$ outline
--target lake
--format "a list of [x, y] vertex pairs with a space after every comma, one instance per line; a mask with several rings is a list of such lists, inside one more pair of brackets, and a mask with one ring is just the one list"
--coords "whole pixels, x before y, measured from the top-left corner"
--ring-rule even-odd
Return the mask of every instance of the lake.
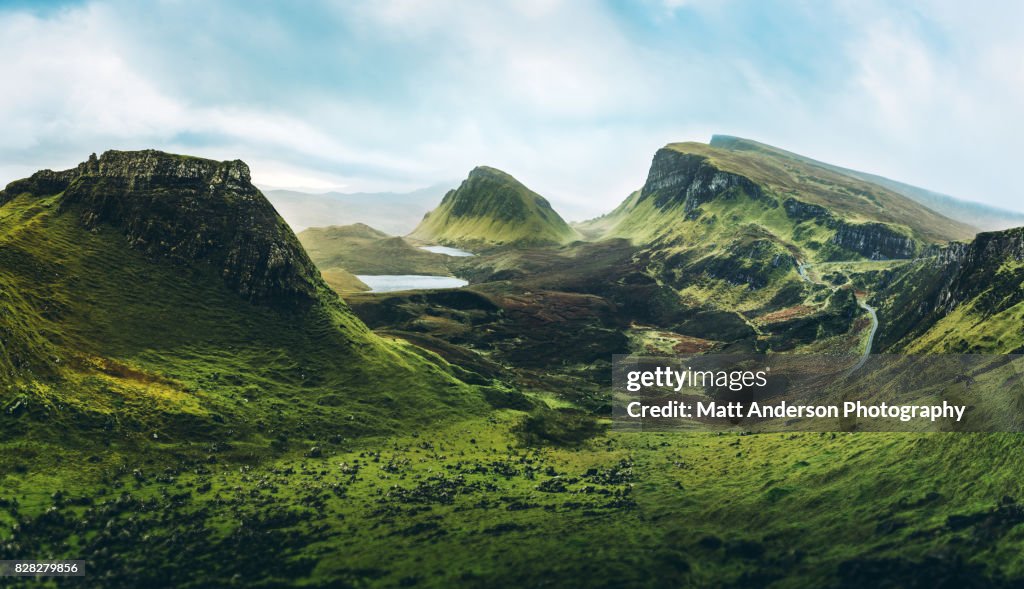
[[421, 246], [418, 248], [434, 253], [447, 255], [455, 257], [468, 257], [476, 255], [467, 251], [455, 248], [444, 246], [434, 245], [436, 246]]
[[463, 287], [467, 285], [468, 281], [459, 278], [442, 276], [420, 275], [356, 275], [357, 278], [371, 288], [371, 292], [386, 292], [425, 289], [446, 289]]

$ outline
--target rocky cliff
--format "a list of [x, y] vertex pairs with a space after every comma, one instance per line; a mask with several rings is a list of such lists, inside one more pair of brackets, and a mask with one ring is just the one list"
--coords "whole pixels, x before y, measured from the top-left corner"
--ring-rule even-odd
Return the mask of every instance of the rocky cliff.
[[720, 170], [704, 156], [680, 152], [676, 150], [664, 148], [656, 152], [646, 180], [637, 203], [650, 199], [659, 210], [681, 206], [685, 215], [691, 215], [696, 208], [718, 196], [731, 194], [735, 191], [742, 191], [752, 198], [765, 198], [761, 187], [746, 177]]
[[914, 257], [918, 250], [918, 245], [914, 239], [895, 230], [891, 227], [883, 223], [855, 223], [837, 222], [836, 227], [836, 232], [832, 239], [834, 244], [873, 260], [886, 259], [901, 259]]
[[[727, 151], [701, 144], [669, 144], [655, 154], [645, 183], [640, 191], [612, 213], [593, 225], [613, 228], [607, 234], [651, 242], [671, 240], [670, 234], [691, 236], [703, 233], [695, 228], [688, 229], [672, 220], [696, 221], [708, 227], [721, 223], [723, 214], [730, 221], [726, 230], [747, 224], [757, 233], [767, 228], [778, 240], [807, 250], [802, 257], [826, 260], [865, 257], [871, 259], [913, 258], [931, 241], [921, 236], [935, 231], [915, 233], [913, 226], [920, 215], [901, 216], [904, 208], [914, 204], [893, 194], [874, 194], [860, 185], [843, 185], [831, 177], [817, 178], [817, 170], [800, 168], [771, 154]], [[781, 207], [792, 229], [781, 227], [774, 212]], [[894, 215], [877, 206], [888, 198], [894, 201]], [[796, 226], [810, 222], [827, 230], [823, 232]], [[708, 236], [719, 242], [720, 236]]]
[[251, 181], [248, 165], [238, 160], [221, 162], [148, 150], [131, 152], [108, 151], [98, 158], [94, 155], [74, 169], [57, 172], [46, 170], [10, 184], [0, 194], [0, 204], [26, 192], [39, 197], [61, 194], [60, 211], [76, 215], [84, 227], [102, 231], [108, 225], [123, 233], [129, 245], [151, 256], [181, 263], [197, 262], [212, 267], [229, 287], [250, 301], [279, 306], [303, 306], [315, 300], [320, 276], [293, 233]]
[[925, 301], [929, 311], [944, 314], [948, 313], [967, 300], [981, 296], [984, 313], [996, 314], [1024, 300], [1024, 269], [1016, 266], [1024, 261], [1024, 227], [1004, 231], [980, 233], [972, 243], [954, 243], [939, 250], [936, 258], [925, 266], [940, 278], [934, 296]]
[[[0, 196], [0, 437], [14, 429], [62, 437], [66, 428], [104, 442], [125, 437], [179, 441], [240, 439], [247, 436], [265, 447], [267, 432], [299, 432], [323, 441], [329, 434], [380, 433], [449, 416], [457, 406], [483, 408], [481, 398], [455, 378], [446, 365], [408, 345], [375, 336], [327, 286], [294, 235], [251, 182], [247, 165], [238, 161], [218, 162], [151, 151], [109, 152], [63, 172], [44, 171], [9, 185]], [[349, 276], [334, 274], [331, 280], [359, 284]]]
[[798, 222], [811, 220], [820, 222], [828, 226], [832, 226], [836, 219], [830, 214], [827, 208], [822, 206], [803, 202], [791, 197], [783, 200], [783, 206], [787, 216]]
[[783, 207], [788, 217], [798, 223], [806, 221], [811, 221], [835, 231], [830, 243], [846, 250], [874, 260], [887, 259], [903, 259], [915, 257], [924, 248], [914, 238], [887, 224], [878, 222], [860, 223], [848, 222], [836, 217], [826, 207], [808, 203], [789, 197], [783, 201]]
[[[1020, 351], [1020, 344], [1024, 344], [1024, 332], [1018, 316], [1024, 302], [1024, 227], [1004, 231], [979, 233], [974, 241], [966, 243], [956, 242], [929, 252], [930, 256], [904, 269], [891, 271], [881, 277], [883, 288], [875, 298], [880, 307], [882, 326], [879, 339], [882, 349], [898, 349], [907, 346], [943, 321], [941, 337], [936, 336], [947, 350], [966, 351]], [[991, 350], [975, 338], [1000, 343], [1000, 348]], [[955, 321], [954, 315], [970, 316]], [[972, 334], [977, 328], [982, 328], [983, 333]]]

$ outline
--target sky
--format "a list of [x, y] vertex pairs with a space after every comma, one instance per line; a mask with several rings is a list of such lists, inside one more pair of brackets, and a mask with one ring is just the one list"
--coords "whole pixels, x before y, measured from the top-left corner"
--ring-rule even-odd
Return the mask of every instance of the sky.
[[568, 219], [579, 220], [605, 213], [643, 183], [654, 151], [670, 141], [708, 141], [713, 132], [748, 137], [824, 161], [882, 175], [969, 200], [1024, 211], [1024, 184], [1019, 177], [1024, 121], [1024, 3], [935, 0], [884, 2], [875, 0], [823, 1], [646, 0], [624, 1], [522, 0], [517, 1], [379, 0], [372, 2], [125, 1], [113, 0], [58, 2], [0, 0], [0, 185], [44, 168], [64, 169], [105, 150], [153, 148], [219, 159], [244, 159], [259, 186], [325, 192], [404, 191], [443, 182], [456, 183], [478, 164], [502, 168], [548, 199]]

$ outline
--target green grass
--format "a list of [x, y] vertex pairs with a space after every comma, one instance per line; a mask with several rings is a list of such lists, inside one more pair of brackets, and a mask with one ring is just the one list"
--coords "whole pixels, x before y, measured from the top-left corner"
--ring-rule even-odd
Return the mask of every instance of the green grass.
[[545, 199], [502, 171], [486, 167], [477, 167], [457, 189], [448, 193], [437, 208], [429, 213], [409, 237], [426, 242], [454, 245], [471, 249], [505, 244], [528, 245], [559, 244], [576, 239], [579, 235], [558, 214]]
[[[320, 458], [298, 452], [258, 461], [246, 460], [243, 448], [212, 451], [213, 459], [181, 459], [113, 447], [99, 463], [88, 463], [85, 453], [38, 447], [35, 456], [5, 452], [2, 495], [18, 501], [19, 542], [36, 552], [68, 557], [87, 555], [123, 579], [191, 587], [225, 584], [233, 577], [248, 585], [283, 583], [313, 587], [331, 583], [370, 586], [527, 586], [543, 582], [589, 586], [739, 585], [828, 586], [859, 581], [851, 562], [872, 562], [897, 582], [926, 581], [968, 570], [977, 584], [1024, 575], [1018, 554], [1024, 540], [1018, 513], [1003, 497], [1020, 498], [1021, 466], [1013, 458], [1019, 439], [1014, 435], [812, 434], [606, 434], [578, 448], [523, 447], [515, 434], [523, 414], [506, 410], [493, 416], [387, 438], [324, 445]], [[177, 538], [187, 538], [185, 559], [172, 558]], [[105, 545], [117, 558], [93, 556], [92, 551]], [[0, 521], [13, 524], [11, 510], [0, 509]], [[925, 563], [940, 554], [944, 563], [936, 570]], [[185, 447], [165, 454], [190, 455]]]
[[73, 211], [58, 215], [53, 199], [22, 197], [0, 207], [0, 285], [5, 348], [0, 407], [21, 406], [15, 424], [42, 432], [56, 428], [85, 432], [111, 420], [130, 434], [182, 440], [195, 436], [274, 437], [280, 431], [296, 431], [313, 438], [327, 430], [356, 435], [394, 431], [409, 418], [427, 423], [483, 409], [479, 395], [451, 375], [445, 361], [403, 342], [382, 339], [369, 331], [334, 294], [321, 284], [318, 303], [307, 310], [283, 310], [249, 303], [227, 288], [212, 268], [150, 259], [127, 246], [116, 228], [104, 225], [94, 232], [82, 230]]
[[[652, 272], [678, 288], [686, 300], [699, 302], [714, 301], [722, 308], [745, 311], [762, 307], [789, 284], [800, 282], [793, 260], [815, 260], [817, 255], [811, 244], [828, 242], [834, 232], [810, 222], [795, 225], [780, 207], [771, 207], [764, 200], [751, 198], [740, 190], [701, 205], [699, 217], [687, 219], [679, 210], [662, 211], [649, 199], [639, 203], [606, 234], [605, 238], [627, 238], [651, 252]], [[752, 275], [758, 283], [753, 289], [744, 280]], [[776, 264], [776, 255], [782, 262]]]
[[973, 237], [976, 231], [972, 227], [943, 216], [906, 197], [879, 185], [845, 175], [776, 150], [723, 149], [696, 142], [670, 144], [665, 148], [682, 153], [702, 155], [721, 170], [743, 175], [776, 194], [793, 196], [801, 201], [824, 206], [836, 215], [853, 222], [875, 221], [895, 225], [905, 225], [924, 242], [942, 242]]
[[977, 309], [975, 305], [967, 304], [958, 307], [940, 319], [925, 332], [906, 344], [905, 350], [909, 353], [934, 353], [971, 351], [976, 352], [1001, 353], [1011, 352], [1018, 353], [1024, 345], [1024, 332], [1021, 327], [1024, 323], [1024, 303], [1019, 303], [993, 315]]

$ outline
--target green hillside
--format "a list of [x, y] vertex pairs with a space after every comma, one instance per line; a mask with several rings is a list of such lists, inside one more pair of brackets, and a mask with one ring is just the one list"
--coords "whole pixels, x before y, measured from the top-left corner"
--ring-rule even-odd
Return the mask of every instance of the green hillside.
[[367, 291], [372, 289], [352, 273], [340, 268], [329, 268], [321, 271], [321, 274], [326, 283], [337, 293], [349, 293]]
[[[732, 150], [691, 142], [670, 144], [656, 154], [647, 182], [637, 197], [618, 209], [618, 223], [613, 233], [648, 240], [664, 233], [671, 227], [671, 219], [645, 219], [644, 208], [652, 208], [662, 211], [679, 206], [695, 221], [698, 214], [693, 211], [720, 196], [739, 196], [739, 191], [760, 203], [764, 209], [782, 209], [778, 220], [784, 225], [793, 225], [808, 221], [824, 224], [828, 215], [852, 225], [881, 222], [894, 232], [902, 232], [925, 244], [970, 238], [976, 233], [972, 227], [942, 216], [911, 200], [887, 189], [773, 151]], [[642, 219], [659, 221], [651, 228], [640, 230]], [[824, 212], [806, 205], [825, 207]]]
[[861, 260], [913, 259], [933, 245], [974, 236], [970, 227], [940, 215], [895, 192], [771, 150], [730, 149], [698, 143], [674, 143], [656, 152], [645, 185], [609, 214], [579, 226], [580, 232], [601, 238], [627, 238], [647, 253], [651, 271], [697, 301], [712, 300], [741, 309], [759, 306], [780, 296], [795, 303], [797, 298], [788, 295], [801, 280], [798, 271], [799, 264]]
[[458, 188], [447, 193], [438, 207], [426, 215], [410, 237], [422, 241], [471, 248], [504, 244], [527, 245], [545, 245], [565, 243], [577, 238], [577, 234], [552, 208], [546, 199], [530, 190], [511, 176], [497, 169], [481, 166], [474, 169]]
[[766, 153], [779, 157], [801, 162], [815, 168], [831, 171], [881, 187], [906, 197], [944, 216], [983, 230], [999, 230], [1024, 225], [1024, 213], [1017, 212], [968, 201], [880, 176], [825, 163], [751, 140], [724, 135], [713, 135], [709, 146], [736, 151], [746, 151]]
[[0, 371], [0, 404], [4, 435], [32, 431], [38, 435], [95, 437], [111, 426], [119, 437], [140, 436], [173, 443], [207, 437], [265, 440], [294, 431], [304, 438], [333, 434], [360, 435], [390, 431], [405, 419], [429, 420], [478, 408], [478, 396], [453, 376], [445, 363], [408, 345], [374, 336], [326, 285], [292, 233], [250, 181], [248, 169], [242, 162], [216, 162], [149, 151], [106, 153], [66, 172], [45, 171], [9, 185], [0, 195], [0, 323], [4, 349]]

